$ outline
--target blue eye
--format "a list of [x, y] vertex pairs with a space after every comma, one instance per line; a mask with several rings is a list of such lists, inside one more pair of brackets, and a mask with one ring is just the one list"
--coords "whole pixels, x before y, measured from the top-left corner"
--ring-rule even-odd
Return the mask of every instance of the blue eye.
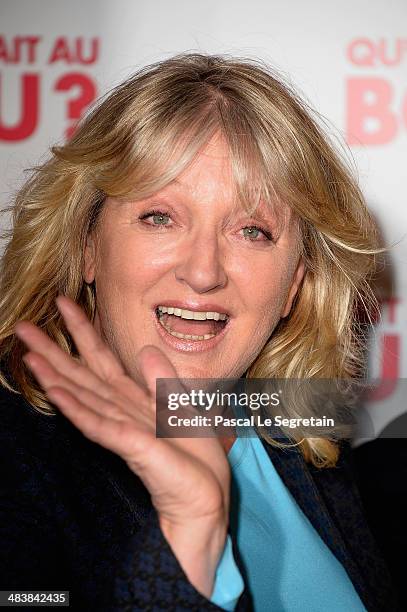
[[163, 225], [167, 224], [169, 220], [169, 216], [168, 215], [160, 214], [156, 214], [152, 215], [152, 216], [154, 223], [155, 224], [159, 225]]
[[244, 228], [243, 227], [243, 232], [245, 239], [247, 239], [251, 241], [258, 241], [257, 239], [261, 233], [266, 239], [267, 240], [271, 240], [272, 238], [271, 234], [265, 230], [262, 229], [256, 226], [248, 226]]
[[[143, 221], [152, 217], [152, 222], [145, 223], [150, 226], [162, 227], [166, 226], [171, 227], [169, 224], [171, 218], [169, 214], [157, 209], [153, 209], [141, 215], [139, 219]], [[255, 225], [243, 227], [243, 236], [246, 240], [254, 242], [268, 241], [272, 241], [272, 235], [267, 231]], [[263, 240], [259, 240], [259, 236], [263, 236]]]
[[157, 210], [151, 210], [141, 216], [140, 215], [140, 220], [143, 220], [152, 217], [153, 221], [154, 222], [150, 225], [155, 225], [160, 226], [167, 225], [170, 219], [169, 215], [161, 211]]

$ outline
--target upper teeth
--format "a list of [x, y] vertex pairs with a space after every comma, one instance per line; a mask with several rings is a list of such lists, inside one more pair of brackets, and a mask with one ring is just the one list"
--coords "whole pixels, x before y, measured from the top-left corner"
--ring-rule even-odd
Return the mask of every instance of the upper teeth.
[[227, 319], [227, 314], [222, 313], [207, 311], [206, 312], [202, 311], [200, 312], [177, 308], [172, 307], [158, 306], [159, 314], [165, 314], [165, 313], [177, 316], [185, 319], [202, 320], [210, 319], [215, 320], [222, 320], [222, 321]]

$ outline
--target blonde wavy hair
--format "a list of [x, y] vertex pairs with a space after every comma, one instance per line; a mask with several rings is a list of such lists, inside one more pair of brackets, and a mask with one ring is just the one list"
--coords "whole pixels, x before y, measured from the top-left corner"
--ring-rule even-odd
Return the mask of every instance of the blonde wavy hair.
[[[54, 410], [21, 359], [26, 349], [14, 334], [14, 324], [21, 319], [30, 320], [42, 328], [66, 351], [75, 355], [74, 347], [54, 302], [59, 292], [68, 295], [80, 304], [92, 321], [95, 311], [95, 289], [82, 280], [85, 237], [96, 225], [106, 196], [141, 199], [161, 189], [185, 169], [205, 143], [219, 130], [229, 145], [236, 196], [243, 206], [254, 209], [261, 199], [277, 210], [279, 201], [288, 204], [298, 217], [301, 233], [301, 251], [307, 270], [289, 316], [281, 321], [246, 374], [248, 378], [345, 378], [358, 376], [363, 367], [364, 343], [356, 317], [358, 304], [370, 309], [374, 300], [368, 284], [378, 243], [376, 228], [348, 164], [342, 160], [320, 126], [320, 119], [282, 79], [258, 61], [193, 53], [179, 55], [142, 69], [103, 98], [78, 127], [72, 139], [63, 146], [53, 146], [51, 159], [34, 170], [12, 205], [13, 221], [1, 265], [0, 290], [0, 352], [2, 385], [22, 393], [36, 409], [50, 415]], [[309, 438], [297, 442], [305, 458], [318, 466], [334, 466], [339, 454], [338, 444], [329, 439]]]

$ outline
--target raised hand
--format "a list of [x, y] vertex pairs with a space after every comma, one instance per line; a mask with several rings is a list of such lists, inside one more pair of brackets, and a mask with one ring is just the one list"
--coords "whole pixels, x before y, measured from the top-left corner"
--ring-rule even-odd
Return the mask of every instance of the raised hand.
[[153, 346], [145, 346], [135, 357], [140, 380], [136, 381], [128, 376], [117, 358], [102, 340], [82, 310], [70, 298], [59, 296], [56, 302], [80, 355], [80, 362], [68, 355], [40, 329], [30, 322], [22, 321], [16, 325], [16, 335], [27, 345], [29, 352], [24, 355], [24, 360], [44, 389], [49, 399], [88, 438], [121, 456], [133, 472], [139, 476], [151, 494], [152, 502], [158, 513], [162, 530], [192, 584], [209, 598], [212, 590], [215, 569], [225, 541], [229, 509], [230, 472], [225, 453], [217, 438], [155, 438], [155, 378], [177, 378], [177, 372], [162, 351]]

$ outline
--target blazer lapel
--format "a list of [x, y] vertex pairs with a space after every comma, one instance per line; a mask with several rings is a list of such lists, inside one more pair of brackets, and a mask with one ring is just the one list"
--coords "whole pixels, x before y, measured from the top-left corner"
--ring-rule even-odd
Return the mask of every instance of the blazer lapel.
[[[281, 449], [261, 440], [275, 468], [297, 503], [325, 543], [347, 571], [348, 575], [361, 599], [368, 610], [381, 609], [374, 605], [374, 601], [366, 586], [366, 581], [348, 547], [349, 542], [348, 538], [352, 538], [351, 525], [338, 525], [337, 521], [341, 518], [338, 513], [334, 514], [336, 522], [332, 519], [331, 508], [332, 504], [337, 504], [338, 500], [333, 495], [330, 479], [324, 479], [324, 472], [331, 472], [336, 469], [334, 480], [339, 476], [337, 468], [315, 468], [318, 472], [319, 482], [324, 488], [324, 496], [322, 496], [318, 487], [313, 478], [314, 474], [306, 463], [297, 447]], [[360, 528], [360, 515], [354, 517]], [[346, 502], [348, 506], [353, 503], [348, 496]]]

